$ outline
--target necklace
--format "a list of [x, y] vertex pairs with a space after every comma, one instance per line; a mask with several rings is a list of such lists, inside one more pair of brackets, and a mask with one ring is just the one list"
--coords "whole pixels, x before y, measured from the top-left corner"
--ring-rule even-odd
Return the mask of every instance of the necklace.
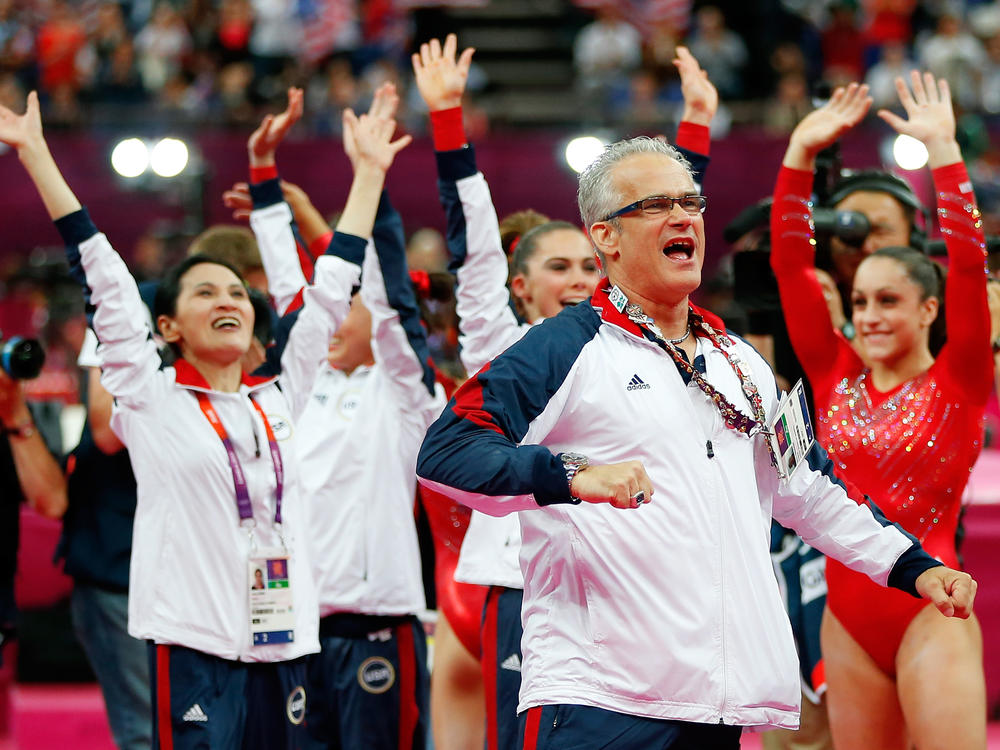
[[691, 332], [691, 325], [689, 320], [685, 333], [681, 337], [674, 339], [665, 339], [668, 343], [675, 345], [683, 343], [689, 336]]
[[[768, 450], [772, 465], [777, 468], [778, 462], [767, 431], [766, 418], [761, 397], [753, 381], [747, 373], [745, 364], [729, 352], [722, 335], [689, 307], [688, 329], [681, 339], [665, 339], [660, 333], [654, 321], [646, 315], [638, 304], [628, 302], [627, 297], [615, 287], [626, 316], [657, 343], [688, 375], [697, 386], [716, 406], [725, 424], [731, 429], [751, 437], [760, 432], [765, 434], [764, 442]], [[677, 348], [676, 344], [684, 341], [691, 331], [694, 326], [719, 349], [739, 379], [743, 392], [753, 411], [756, 419], [745, 414], [735, 407], [723, 394], [713, 387], [697, 369], [693, 367]]]

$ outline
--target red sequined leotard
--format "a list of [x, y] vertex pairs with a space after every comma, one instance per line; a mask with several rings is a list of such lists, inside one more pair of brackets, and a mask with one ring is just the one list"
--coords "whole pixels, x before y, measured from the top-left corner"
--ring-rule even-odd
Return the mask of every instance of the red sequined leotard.
[[[870, 496], [887, 517], [918, 538], [928, 553], [952, 567], [958, 567], [955, 543], [961, 496], [981, 447], [985, 405], [993, 386], [993, 362], [988, 342], [990, 326], [985, 287], [985, 246], [979, 214], [964, 165], [960, 163], [933, 170], [939, 218], [949, 254], [949, 270], [945, 290], [947, 342], [930, 369], [887, 393], [878, 392], [871, 381], [870, 372], [846, 340], [832, 326], [822, 291], [814, 273], [810, 203], [812, 173], [782, 167], [776, 187], [772, 215], [772, 259], [790, 339], [813, 388], [816, 413], [816, 438], [827, 449], [840, 474]], [[827, 568], [829, 609], [886, 674], [895, 675], [895, 655], [908, 623], [927, 603], [899, 591], [886, 589], [830, 559]]]

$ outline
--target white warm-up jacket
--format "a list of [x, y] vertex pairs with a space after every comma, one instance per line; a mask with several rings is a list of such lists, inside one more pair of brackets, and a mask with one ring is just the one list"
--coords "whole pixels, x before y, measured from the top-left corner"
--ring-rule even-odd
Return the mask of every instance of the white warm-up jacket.
[[[522, 540], [520, 563], [524, 575], [521, 710], [544, 704], [582, 704], [639, 716], [736, 725], [797, 726], [800, 690], [795, 648], [768, 554], [771, 517], [796, 531], [809, 544], [875, 579], [911, 591], [917, 574], [936, 564], [913, 540], [866, 505], [858, 505], [831, 474], [820, 450], [787, 481], [779, 481], [761, 434], [751, 438], [725, 426], [717, 408], [694, 383], [686, 385], [673, 360], [609, 303], [606, 281], [592, 299], [540, 324], [464, 384], [426, 437], [417, 466], [421, 482], [487, 514], [503, 515], [519, 511]], [[654, 486], [653, 502], [629, 511], [602, 504], [572, 504], [560, 452], [587, 454], [593, 465], [641, 460]], [[706, 379], [744, 413], [752, 414], [734, 369], [708, 338], [698, 338]], [[769, 418], [776, 414], [777, 394], [771, 369], [748, 344], [733, 338], [730, 351], [748, 366]], [[705, 314], [718, 329], [722, 322]]]
[[[302, 492], [294, 426], [305, 405], [325, 353], [335, 315], [344, 315], [360, 266], [330, 256], [317, 266], [316, 284], [303, 291], [305, 303], [283, 351], [280, 377], [245, 377], [237, 393], [213, 391], [195, 368], [181, 358], [173, 367], [163, 367], [148, 324], [149, 317], [126, 265], [82, 210], [55, 222], [64, 238], [72, 273], [83, 285], [95, 310], [91, 324], [98, 337], [103, 386], [116, 398], [110, 425], [128, 449], [138, 486], [130, 572], [128, 632], [137, 638], [182, 646], [227, 659], [247, 661], [281, 661], [318, 651], [318, 604], [306, 537], [309, 520]], [[259, 549], [280, 547], [283, 540], [290, 557], [289, 567], [295, 617], [293, 643], [251, 646], [248, 604], [248, 559], [253, 544]], [[207, 393], [231, 440], [245, 476], [252, 505], [254, 525], [252, 535], [240, 523], [231, 467], [223, 444], [199, 406], [197, 392]], [[276, 475], [263, 422], [250, 400], [251, 395], [264, 411], [278, 443], [285, 475], [280, 528], [275, 525]]]
[[[440, 413], [446, 401], [442, 387], [436, 383], [413, 289], [407, 270], [401, 220], [383, 194], [372, 237], [364, 252], [360, 298], [371, 314], [374, 366], [360, 366], [349, 374], [323, 364], [303, 414], [297, 424], [303, 485], [310, 504], [310, 534], [321, 616], [342, 612], [378, 615], [410, 615], [426, 609], [414, 515], [416, 455], [427, 427]], [[269, 201], [268, 196], [279, 197], [272, 184], [253, 185], [255, 207], [250, 220], [258, 240], [270, 285], [278, 291], [277, 304], [292, 300], [304, 280], [297, 261], [290, 211], [285, 203]]]

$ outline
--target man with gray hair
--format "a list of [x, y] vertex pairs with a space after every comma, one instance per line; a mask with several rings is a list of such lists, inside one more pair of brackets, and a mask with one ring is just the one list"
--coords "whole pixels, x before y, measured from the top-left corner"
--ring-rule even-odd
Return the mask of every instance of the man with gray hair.
[[969, 616], [976, 584], [968, 575], [946, 568], [923, 552], [916, 540], [884, 519], [875, 507], [853, 500], [815, 444], [793, 472], [767, 434], [780, 409], [774, 378], [765, 361], [745, 342], [727, 333], [721, 320], [689, 302], [699, 284], [705, 248], [704, 197], [697, 194], [689, 169], [672, 148], [652, 139], [639, 138], [612, 144], [580, 178], [580, 212], [608, 275], [591, 298], [538, 325], [464, 385], [426, 436], [416, 468], [421, 482], [489, 515], [520, 512], [524, 589], [520, 711], [525, 748], [737, 748], [743, 726], [797, 727], [800, 695], [796, 652], [768, 555], [770, 517], [797, 531], [807, 542], [875, 580], [933, 600], [945, 615]]

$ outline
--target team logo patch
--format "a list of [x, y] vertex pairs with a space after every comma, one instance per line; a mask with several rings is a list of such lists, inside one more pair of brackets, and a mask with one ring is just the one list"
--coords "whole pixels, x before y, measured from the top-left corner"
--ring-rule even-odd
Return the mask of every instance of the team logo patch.
[[292, 427], [290, 421], [285, 417], [278, 415], [269, 414], [268, 419], [275, 437], [279, 441], [283, 441], [288, 439], [292, 434]]
[[302, 723], [305, 717], [306, 697], [306, 693], [303, 686], [296, 686], [289, 695], [286, 702], [286, 714], [289, 721], [294, 725], [298, 725]]
[[357, 673], [359, 683], [365, 691], [374, 694], [381, 694], [389, 690], [395, 682], [395, 670], [392, 664], [386, 659], [382, 657], [371, 657], [362, 662]]

